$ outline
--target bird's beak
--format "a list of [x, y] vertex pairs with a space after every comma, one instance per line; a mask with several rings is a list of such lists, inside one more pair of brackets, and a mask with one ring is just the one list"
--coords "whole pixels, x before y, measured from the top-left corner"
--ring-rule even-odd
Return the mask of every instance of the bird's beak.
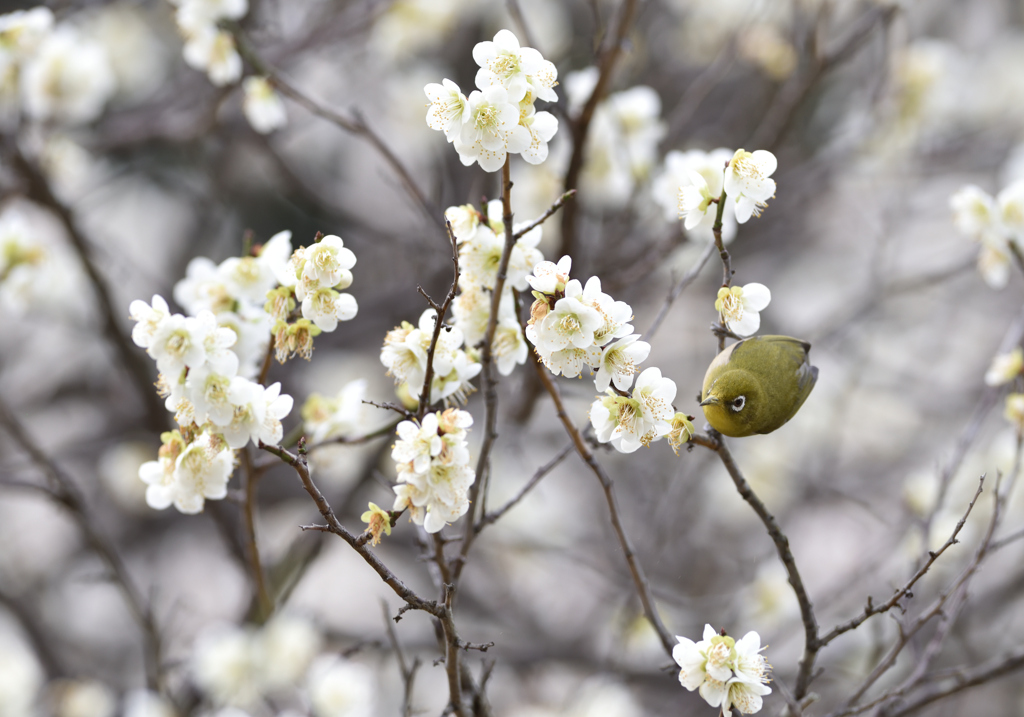
[[703, 407], [704, 406], [715, 404], [716, 405], [720, 403], [718, 397], [713, 395], [709, 395], [706, 399], [702, 401], [699, 405]]

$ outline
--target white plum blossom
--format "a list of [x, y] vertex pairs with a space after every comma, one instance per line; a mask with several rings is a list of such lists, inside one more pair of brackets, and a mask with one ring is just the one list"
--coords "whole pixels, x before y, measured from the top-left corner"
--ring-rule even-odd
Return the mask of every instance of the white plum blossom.
[[521, 111], [520, 124], [528, 131], [530, 138], [530, 145], [521, 152], [524, 160], [531, 164], [540, 164], [548, 158], [548, 144], [557, 132], [558, 122], [555, 116], [546, 111], [536, 112], [531, 104]]
[[151, 306], [142, 300], [134, 300], [129, 306], [130, 318], [137, 322], [132, 331], [132, 339], [135, 344], [143, 348], [148, 348], [155, 332], [163, 320], [172, 315], [166, 302], [160, 295], [153, 295]]
[[335, 235], [327, 235], [312, 246], [306, 249], [302, 271], [302, 285], [307, 287], [313, 285], [327, 287], [348, 288], [352, 282], [351, 270], [357, 261], [353, 252], [344, 246], [342, 239]]
[[510, 101], [518, 103], [531, 93], [539, 99], [551, 102], [558, 101], [553, 89], [557, 79], [557, 71], [553, 63], [544, 59], [540, 52], [532, 48], [520, 46], [519, 41], [512, 32], [502, 29], [494, 36], [493, 41], [485, 41], [475, 44], [473, 51], [473, 58], [481, 68], [476, 75], [476, 84], [481, 90], [496, 85], [507, 89]]
[[219, 327], [213, 314], [208, 311], [201, 311], [197, 317], [187, 317], [177, 314], [166, 317], [153, 330], [147, 352], [156, 361], [159, 372], [177, 376], [185, 367], [197, 368], [205, 363], [209, 358], [221, 365], [227, 362], [226, 349], [235, 343], [237, 337], [233, 331]]
[[608, 388], [611, 382], [620, 390], [628, 390], [631, 384], [638, 365], [648, 358], [651, 348], [649, 342], [639, 341], [639, 335], [631, 334], [618, 339], [608, 344], [603, 348], [597, 372], [595, 378], [595, 386], [598, 391], [604, 393]]
[[255, 131], [262, 134], [266, 134], [283, 127], [287, 124], [287, 116], [283, 100], [266, 77], [254, 77], [247, 77], [243, 83], [244, 96], [243, 103], [243, 112], [246, 118]]
[[361, 435], [365, 426], [364, 406], [362, 402], [366, 394], [367, 382], [363, 378], [347, 383], [334, 398], [327, 398], [316, 393], [311, 394], [302, 407], [303, 423], [311, 441], [315, 444], [338, 438], [351, 438]]
[[[226, 368], [235, 370], [216, 371], [208, 364], [189, 370], [185, 383], [185, 395], [192, 406], [193, 418], [197, 424], [202, 425], [208, 421], [218, 426], [229, 426], [234, 416], [235, 406], [231, 401], [230, 387], [237, 373], [238, 359], [234, 358], [233, 367], [230, 363]], [[230, 357], [235, 357], [235, 353], [230, 353]]]
[[260, 656], [253, 631], [226, 624], [219, 624], [205, 629], [195, 641], [191, 662], [191, 670], [197, 684], [215, 705], [227, 705], [246, 707], [256, 704], [262, 693], [262, 670], [259, 662]]
[[527, 336], [542, 355], [569, 347], [584, 349], [594, 345], [594, 333], [604, 324], [604, 318], [596, 308], [582, 302], [583, 288], [578, 280], [573, 279], [566, 284], [564, 297], [558, 300], [544, 318], [527, 327]]
[[492, 354], [497, 370], [501, 376], [510, 376], [516, 365], [525, 364], [528, 357], [528, 347], [519, 322], [515, 316], [506, 316], [499, 319], [492, 344]]
[[20, 641], [13, 638], [9, 631], [0, 634], [0, 715], [14, 717], [26, 717], [36, 714], [34, 707], [38, 693], [44, 681], [44, 673], [32, 652]]
[[735, 211], [736, 219], [740, 224], [747, 222], [751, 216], [760, 216], [760, 211], [767, 206], [767, 200], [774, 196], [776, 184], [770, 177], [777, 167], [777, 161], [774, 155], [766, 150], [758, 150], [752, 153], [739, 148], [731, 160], [724, 179], [724, 189]]
[[1002, 289], [1008, 284], [1013, 250], [1024, 244], [1024, 180], [1017, 180], [1006, 187], [994, 198], [975, 185], [966, 185], [950, 197], [954, 223], [958, 230], [981, 245], [977, 262], [978, 269], [986, 283], [993, 289]]
[[263, 688], [271, 692], [299, 684], [310, 665], [319, 652], [322, 642], [321, 634], [315, 625], [307, 619], [287, 613], [277, 613], [262, 628], [256, 635], [256, 648], [258, 655]]
[[407, 470], [416, 473], [421, 473], [427, 470], [432, 459], [440, 454], [444, 444], [438, 432], [438, 414], [431, 413], [426, 415], [420, 426], [411, 421], [402, 421], [396, 429], [399, 439], [395, 444], [391, 455], [392, 459], [401, 464], [408, 464]]
[[688, 638], [677, 636], [678, 643], [673, 650], [673, 657], [680, 668], [679, 681], [689, 691], [698, 690], [701, 696], [713, 707], [719, 707], [723, 716], [730, 715], [734, 707], [744, 714], [758, 713], [762, 706], [762, 697], [772, 691], [767, 685], [769, 665], [760, 653], [760, 636], [755, 632], [751, 631], [738, 641], [728, 636], [718, 634], [710, 625], [705, 625], [702, 641], [696, 643]]
[[[666, 221], [674, 222], [680, 218], [684, 209], [689, 210], [694, 203], [691, 187], [698, 186], [703, 201], [703, 188], [690, 173], [694, 172], [702, 178], [707, 188], [707, 195], [715, 199], [720, 197], [724, 183], [725, 166], [734, 155], [733, 150], [718, 148], [711, 151], [691, 150], [684, 152], [673, 150], [666, 154], [662, 171], [653, 179], [651, 187], [652, 199], [662, 207]], [[696, 226], [686, 226], [688, 233], [711, 240], [713, 236], [711, 231], [716, 214], [717, 203], [708, 206]], [[728, 243], [734, 238], [737, 226], [734, 212], [723, 212], [722, 242]], [[684, 218], [691, 223], [696, 214], [689, 212]], [[683, 207], [684, 192], [687, 199], [687, 206]]]
[[684, 227], [690, 231], [706, 221], [709, 215], [713, 217], [718, 204], [712, 201], [718, 198], [712, 195], [706, 181], [701, 175], [692, 170], [688, 170], [688, 174], [691, 184], [679, 187], [679, 217], [684, 220]]
[[375, 701], [376, 685], [372, 671], [366, 666], [345, 659], [336, 655], [321, 655], [310, 668], [306, 683], [314, 717], [373, 717], [377, 714]]
[[[387, 333], [381, 352], [381, 361], [388, 369], [388, 374], [394, 377], [396, 386], [406, 385], [414, 398], [418, 401], [426, 377], [427, 357], [434, 328], [436, 313], [433, 309], [426, 309], [420, 317], [418, 328], [406, 322]], [[433, 360], [434, 377], [431, 385], [430, 398], [431, 403], [453, 396], [457, 398], [471, 391], [469, 380], [476, 376], [482, 368], [481, 364], [470, 358], [462, 348], [464, 341], [463, 333], [458, 326], [443, 327], [439, 333]]]
[[184, 47], [184, 57], [187, 64], [195, 69], [205, 71], [213, 85], [222, 86], [234, 83], [241, 78], [243, 68], [241, 58], [238, 54], [233, 36], [228, 32], [212, 26], [200, 29], [189, 36]]
[[170, 702], [158, 693], [143, 689], [136, 689], [127, 693], [124, 698], [123, 717], [175, 717], [175, 712]]
[[100, 681], [88, 679], [62, 679], [50, 684], [49, 688], [53, 696], [55, 717], [114, 717], [117, 705], [117, 698], [112, 689]]
[[469, 507], [468, 490], [475, 480], [475, 472], [469, 465], [470, 456], [466, 443], [466, 430], [472, 423], [472, 414], [456, 409], [448, 409], [443, 412], [427, 414], [419, 426], [411, 421], [403, 421], [398, 428], [400, 439], [395, 445], [392, 456], [396, 463], [399, 484], [394, 487], [396, 498], [393, 509], [397, 511], [408, 510], [414, 522], [423, 526], [427, 532], [435, 533], [467, 512]]
[[226, 497], [227, 483], [233, 471], [234, 454], [223, 441], [208, 433], [203, 433], [190, 443], [186, 443], [178, 431], [163, 434], [165, 439], [158, 460], [145, 463], [139, 468], [139, 477], [147, 484], [146, 501], [152, 509], [163, 510], [173, 504], [181, 513], [194, 514], [202, 512], [205, 499], [218, 500]]
[[1020, 376], [1024, 370], [1024, 350], [1018, 347], [1008, 353], [996, 355], [984, 378], [985, 383], [990, 386], [996, 386], [1008, 383]]
[[103, 46], [87, 38], [70, 26], [61, 26], [46, 35], [23, 69], [21, 87], [25, 110], [30, 117], [40, 120], [52, 119], [71, 124], [86, 123], [98, 117], [107, 101], [116, 92], [116, 79]]
[[305, 295], [301, 303], [303, 317], [311, 321], [324, 331], [330, 332], [335, 330], [339, 321], [348, 321], [356, 316], [358, 309], [357, 302], [351, 294], [338, 292], [329, 288], [321, 287]]
[[255, 443], [277, 444], [281, 439], [284, 432], [280, 420], [289, 414], [293, 406], [292, 396], [280, 393], [280, 382], [266, 387], [244, 378], [235, 376], [231, 382], [228, 392], [228, 397], [235, 410], [229, 424], [219, 427], [229, 446], [234, 449], [243, 448], [250, 439]]
[[729, 288], [723, 287], [719, 289], [718, 296], [715, 303], [715, 308], [720, 314], [729, 330], [740, 336], [750, 336], [757, 332], [760, 326], [760, 319], [759, 312], [765, 309], [771, 300], [770, 290], [761, 283], [750, 283], [742, 287], [734, 286]]
[[590, 418], [599, 442], [612, 444], [615, 449], [624, 453], [631, 453], [670, 433], [675, 412], [672, 405], [677, 389], [673, 380], [661, 376], [660, 368], [652, 367], [642, 372], [638, 377], [630, 397], [622, 396], [609, 392], [591, 405]]
[[456, 240], [459, 244], [472, 238], [477, 230], [481, 225], [481, 214], [472, 204], [449, 207], [445, 212], [445, 218], [451, 224]]
[[517, 101], [511, 101], [505, 88], [498, 84], [482, 90], [474, 90], [467, 99], [467, 109], [468, 117], [454, 143], [463, 164], [468, 166], [477, 161], [485, 171], [492, 172], [499, 170], [505, 163], [507, 155], [519, 153], [531, 147], [531, 137], [529, 131], [519, 123], [520, 112]]
[[441, 84], [435, 83], [430, 83], [425, 86], [424, 91], [431, 103], [426, 116], [427, 125], [432, 129], [444, 132], [448, 141], [452, 142], [458, 137], [462, 130], [462, 125], [469, 120], [469, 111], [468, 100], [455, 83], [445, 78]]
[[564, 292], [566, 284], [569, 280], [569, 274], [571, 267], [571, 257], [563, 256], [557, 264], [547, 261], [542, 261], [534, 267], [533, 274], [527, 277], [527, 282], [534, 291], [549, 295], [554, 295], [559, 292]]
[[242, 62], [236, 48], [234, 39], [230, 32], [220, 29], [217, 24], [220, 20], [238, 20], [248, 12], [248, 0], [182, 0], [179, 4], [175, 16], [178, 27], [185, 39], [183, 54], [187, 64], [196, 69], [205, 71], [213, 84], [222, 86], [236, 82], [242, 75]]

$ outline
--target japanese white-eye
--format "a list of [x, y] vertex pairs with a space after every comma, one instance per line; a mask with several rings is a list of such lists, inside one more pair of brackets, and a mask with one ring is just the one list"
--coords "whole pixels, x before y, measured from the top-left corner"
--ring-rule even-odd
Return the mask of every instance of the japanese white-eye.
[[708, 368], [704, 380], [700, 404], [710, 425], [725, 436], [738, 437], [769, 433], [779, 428], [793, 417], [806, 400], [817, 380], [818, 368], [811, 365], [808, 356], [811, 344], [788, 336], [767, 335], [745, 339], [732, 344], [717, 355]]

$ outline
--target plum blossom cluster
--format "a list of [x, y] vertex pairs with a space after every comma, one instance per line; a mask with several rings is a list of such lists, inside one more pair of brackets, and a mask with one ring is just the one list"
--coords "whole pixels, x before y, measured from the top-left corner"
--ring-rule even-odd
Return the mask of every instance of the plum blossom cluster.
[[490, 41], [479, 42], [474, 48], [473, 57], [479, 67], [475, 80], [477, 88], [467, 97], [452, 80], [427, 84], [424, 90], [431, 103], [426, 116], [428, 127], [445, 133], [448, 142], [453, 144], [463, 164], [469, 166], [477, 161], [485, 171], [494, 172], [501, 168], [510, 154], [520, 154], [530, 164], [539, 164], [548, 157], [548, 144], [558, 129], [557, 118], [545, 111], [536, 111], [534, 104], [536, 100], [556, 102], [557, 69], [535, 49], [521, 46], [513, 33], [503, 29]]
[[304, 618], [281, 613], [262, 626], [213, 625], [202, 632], [194, 643], [191, 661], [191, 672], [196, 684], [211, 704], [225, 709], [221, 714], [244, 715], [270, 700], [283, 707], [290, 704], [306, 713], [311, 705], [315, 717], [368, 717], [374, 713], [375, 678], [368, 667], [322, 651], [323, 639], [317, 627]]
[[1001, 289], [1007, 285], [1010, 273], [1012, 253], [1024, 246], [1024, 180], [1018, 180], [1005, 187], [995, 198], [975, 185], [966, 185], [950, 197], [950, 202], [955, 226], [963, 234], [980, 245], [977, 266], [984, 281], [993, 289]]
[[605, 391], [612, 382], [617, 390], [628, 390], [639, 364], [649, 356], [650, 345], [633, 332], [631, 307], [601, 291], [600, 278], [591, 276], [584, 287], [577, 279], [569, 279], [571, 259], [566, 255], [556, 264], [545, 261], [538, 263], [526, 280], [533, 290], [534, 299], [526, 334], [544, 365], [555, 375], [578, 377], [586, 366], [596, 371], [595, 384], [598, 391]]
[[[502, 202], [498, 199], [488, 202], [485, 215], [471, 205], [449, 207], [445, 213], [458, 243], [461, 269], [459, 292], [452, 305], [454, 327], [462, 330], [467, 346], [477, 346], [485, 338], [499, 266], [505, 243]], [[491, 346], [492, 356], [499, 373], [504, 376], [510, 375], [516, 365], [524, 364], [528, 355], [527, 345], [515, 309], [513, 290], [524, 291], [529, 287], [526, 278], [537, 264], [543, 260], [543, 255], [537, 247], [542, 237], [542, 229], [539, 225], [527, 231], [525, 225], [516, 223], [513, 227], [514, 234], [524, 232], [512, 246], [498, 311], [496, 332]]]
[[[586, 158], [580, 177], [580, 199], [591, 206], [607, 209], [621, 209], [628, 203], [638, 184], [647, 180], [657, 160], [659, 144], [667, 132], [667, 125], [661, 118], [661, 101], [656, 91], [649, 86], [639, 85], [609, 95], [595, 107], [587, 139]], [[567, 75], [565, 84], [570, 115], [577, 116], [592, 94], [599, 77], [599, 68], [589, 67]]]
[[[430, 347], [436, 320], [436, 311], [431, 308], [423, 312], [416, 326], [404, 321], [386, 334], [379, 359], [394, 379], [398, 395], [407, 408], [417, 407], [425, 383]], [[451, 399], [462, 401], [474, 390], [471, 380], [480, 372], [481, 366], [473, 349], [466, 350], [464, 333], [456, 325], [441, 328], [434, 353], [432, 365], [433, 371], [428, 400], [431, 405], [438, 401]]]
[[[292, 253], [290, 231], [277, 234], [251, 256], [230, 258], [218, 265], [203, 256], [190, 261], [185, 277], [174, 286], [174, 298], [189, 314], [172, 313], [166, 301], [157, 294], [150, 304], [136, 299], [129, 308], [136, 323], [131, 338], [155, 360], [159, 372], [158, 387], [181, 429], [164, 434], [158, 460], [143, 464], [139, 476], [147, 485], [147, 503], [157, 510], [173, 505], [183, 513], [200, 513], [206, 499], [223, 499], [234, 465], [233, 451], [251, 442], [278, 443], [284, 435], [281, 420], [291, 412], [293, 401], [276, 383], [266, 387], [256, 380], [270, 345], [272, 327], [279, 360], [284, 361], [295, 352], [308, 357], [312, 350], [312, 336], [356, 314], [355, 299], [334, 289], [351, 284], [355, 258], [338, 237], [326, 237], [309, 249], [301, 247]], [[289, 324], [296, 297], [303, 301], [302, 317]]]
[[117, 89], [117, 81], [108, 55], [103, 46], [71, 21], [56, 24], [51, 10], [44, 6], [0, 15], [0, 124], [10, 125], [22, 114], [36, 121], [54, 121], [67, 125], [78, 125], [94, 120]]
[[[474, 421], [468, 412], [451, 408], [442, 412], [428, 413], [419, 424], [413, 421], [402, 421], [397, 428], [398, 437], [391, 454], [396, 464], [398, 485], [393, 488], [396, 494], [393, 511], [409, 510], [412, 520], [430, 533], [435, 533], [467, 512], [469, 507], [468, 490], [476, 478], [475, 471], [469, 464], [470, 457], [466, 441], [467, 429]], [[373, 516], [364, 515], [364, 520], [370, 521], [373, 528]]]
[[[296, 354], [309, 360], [313, 347], [313, 338], [321, 333], [335, 331], [339, 322], [354, 319], [359, 308], [353, 296], [342, 291], [353, 283], [352, 269], [357, 261], [354, 253], [344, 246], [343, 240], [339, 236], [318, 234], [312, 247], [298, 247], [284, 265], [274, 264], [280, 287], [265, 292], [264, 309], [274, 321], [273, 328], [277, 359], [282, 363]], [[301, 318], [293, 317], [297, 302], [301, 302]]]
[[[724, 185], [724, 169], [735, 153], [727, 148], [718, 148], [707, 152], [695, 149], [683, 152], [676, 150], [669, 151], [665, 156], [663, 166], [651, 184], [652, 199], [663, 209], [665, 221], [674, 222], [679, 220], [680, 210], [680, 192], [685, 188], [695, 186], [694, 174], [700, 175], [707, 187], [707, 194], [714, 199], [720, 196]], [[709, 241], [713, 240], [712, 229], [715, 217], [714, 212], [688, 214], [684, 225], [689, 235]], [[737, 226], [735, 212], [723, 212], [722, 240], [727, 244], [735, 237]]]
[[718, 214], [719, 203], [725, 202], [722, 218], [724, 242], [725, 226], [732, 221], [726, 218], [731, 213], [737, 223], [744, 224], [753, 216], [759, 216], [775, 195], [775, 181], [771, 177], [778, 165], [774, 155], [766, 150], [751, 152], [736, 150], [730, 157], [726, 157], [727, 150], [716, 150], [710, 153], [671, 153], [666, 158], [666, 169], [658, 178], [654, 187], [654, 199], [670, 213], [672, 190], [676, 191], [676, 210], [686, 229], [707, 236]]
[[703, 639], [697, 643], [685, 637], [676, 636], [679, 643], [673, 648], [673, 658], [680, 667], [679, 678], [681, 684], [689, 691], [697, 690], [710, 706], [720, 708], [722, 717], [731, 715], [733, 707], [743, 714], [752, 714], [761, 710], [763, 696], [772, 693], [768, 686], [770, 667], [761, 652], [760, 638], [757, 632], [750, 631], [738, 641], [729, 636], [717, 633], [711, 625], [705, 625]]

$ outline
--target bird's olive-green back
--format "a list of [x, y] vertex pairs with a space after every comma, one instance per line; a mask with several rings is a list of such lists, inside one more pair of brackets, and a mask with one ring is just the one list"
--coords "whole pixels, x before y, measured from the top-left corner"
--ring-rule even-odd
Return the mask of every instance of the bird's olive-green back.
[[[810, 364], [808, 357], [810, 344], [788, 336], [767, 335], [742, 340], [725, 349], [712, 362], [705, 376], [702, 394], [702, 400], [713, 394], [721, 403], [704, 406], [705, 416], [714, 428], [725, 435], [743, 436], [773, 432], [792, 418], [807, 399], [817, 379], [818, 369]], [[730, 403], [742, 394], [747, 402], [740, 411], [730, 409]]]

